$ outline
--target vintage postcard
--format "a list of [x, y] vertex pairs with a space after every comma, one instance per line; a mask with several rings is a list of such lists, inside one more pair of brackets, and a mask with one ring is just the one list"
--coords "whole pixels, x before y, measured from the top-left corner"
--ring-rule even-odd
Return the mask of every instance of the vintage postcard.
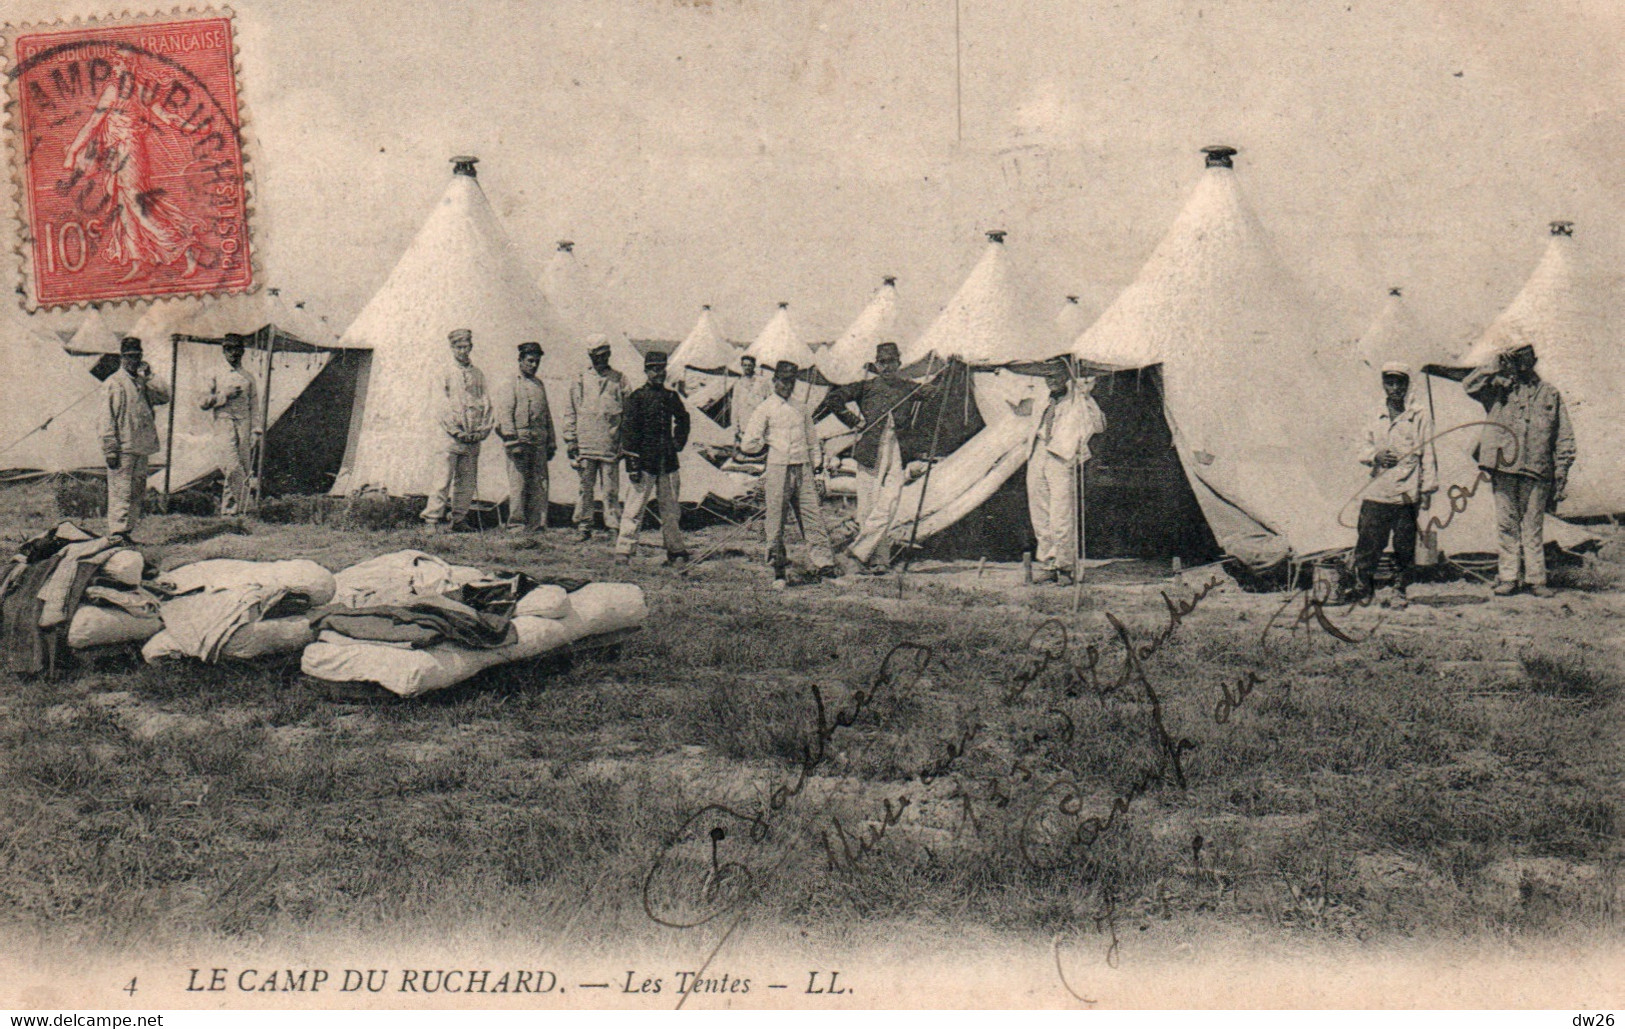
[[98, 8], [89, 0], [13, 0], [5, 11], [7, 209], [0, 216], [0, 276], [19, 290], [0, 323], [0, 1007], [30, 1011], [866, 1009], [1543, 1008], [1600, 1027], [1625, 1000], [1625, 756], [1625, 132], [1625, 17], [1612, 3], [971, 0], [546, 0], [512, 4], [267, 0], [185, 10]]

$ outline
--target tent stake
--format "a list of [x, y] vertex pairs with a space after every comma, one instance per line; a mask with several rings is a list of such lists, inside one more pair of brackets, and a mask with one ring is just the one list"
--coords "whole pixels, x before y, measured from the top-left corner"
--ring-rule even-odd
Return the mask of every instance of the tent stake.
[[[179, 334], [171, 334], [171, 400], [167, 414], [167, 435], [165, 452], [164, 491], [163, 509], [165, 514], [170, 513], [171, 477], [173, 462], [175, 414], [179, 393], [178, 356]], [[138, 487], [145, 491], [145, 484]]]

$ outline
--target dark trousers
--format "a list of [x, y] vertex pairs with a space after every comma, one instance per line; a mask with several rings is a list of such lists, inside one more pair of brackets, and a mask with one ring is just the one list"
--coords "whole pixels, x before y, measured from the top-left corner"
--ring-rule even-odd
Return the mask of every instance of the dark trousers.
[[1418, 509], [1416, 503], [1387, 503], [1364, 500], [1359, 513], [1354, 565], [1357, 587], [1363, 594], [1372, 591], [1375, 568], [1391, 536], [1399, 587], [1403, 589], [1410, 580], [1415, 561]]

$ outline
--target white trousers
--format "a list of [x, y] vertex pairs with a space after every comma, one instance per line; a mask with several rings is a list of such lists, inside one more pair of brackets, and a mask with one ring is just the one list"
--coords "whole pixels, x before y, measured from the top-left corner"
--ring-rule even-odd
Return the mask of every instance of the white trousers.
[[668, 556], [686, 553], [686, 544], [680, 528], [680, 472], [673, 472], [662, 476], [644, 472], [640, 482], [632, 484], [622, 516], [615, 548], [616, 554], [631, 555], [641, 527], [644, 513], [651, 499], [657, 500], [663, 540]]
[[895, 435], [888, 429], [883, 437], [868, 506], [862, 518], [858, 535], [848, 549], [853, 557], [865, 563], [870, 562], [885, 541], [896, 517], [906, 479], [906, 470]]
[[1035, 557], [1045, 569], [1073, 570], [1076, 562], [1078, 499], [1076, 495], [1077, 464], [1056, 457], [1040, 446], [1029, 459], [1027, 470], [1027, 486], [1030, 518], [1037, 545]]
[[420, 517], [426, 522], [434, 523], [444, 521], [455, 525], [467, 515], [477, 491], [479, 446], [475, 444], [467, 454], [443, 453], [437, 485]]

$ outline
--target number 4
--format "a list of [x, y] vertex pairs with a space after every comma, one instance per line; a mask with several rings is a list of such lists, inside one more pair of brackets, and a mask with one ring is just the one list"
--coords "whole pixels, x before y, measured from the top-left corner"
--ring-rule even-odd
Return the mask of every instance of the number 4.
[[137, 977], [133, 977], [123, 989], [127, 994], [133, 996], [137, 989]]

